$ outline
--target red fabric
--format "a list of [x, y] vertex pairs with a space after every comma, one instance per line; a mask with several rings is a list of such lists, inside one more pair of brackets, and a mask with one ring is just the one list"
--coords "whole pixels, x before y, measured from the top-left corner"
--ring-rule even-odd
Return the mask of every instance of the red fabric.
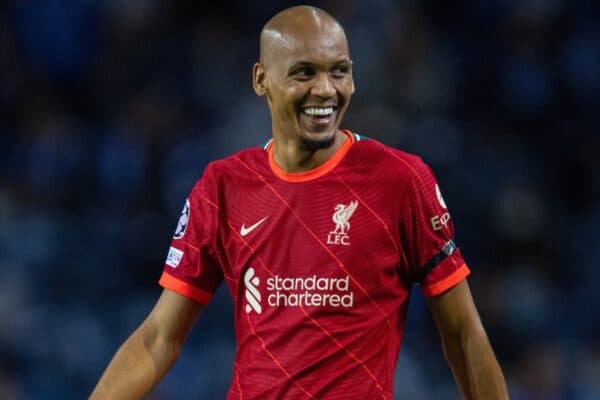
[[[246, 150], [223, 160], [211, 163], [190, 195], [190, 214], [184, 236], [172, 241], [172, 246], [184, 252], [178, 266], [166, 265], [165, 272], [175, 279], [198, 288], [203, 293], [213, 293], [223, 278], [234, 298], [236, 323], [237, 353], [228, 399], [393, 399], [393, 374], [403, 334], [410, 287], [422, 269], [453, 237], [452, 220], [437, 223], [446, 212], [435, 191], [436, 180], [431, 171], [418, 157], [387, 147], [376, 140], [357, 140], [326, 174], [300, 181], [286, 181], [273, 172], [267, 151], [259, 148]], [[469, 273], [459, 250], [454, 250], [426, 275], [421, 284], [425, 295], [437, 295], [461, 281]]]

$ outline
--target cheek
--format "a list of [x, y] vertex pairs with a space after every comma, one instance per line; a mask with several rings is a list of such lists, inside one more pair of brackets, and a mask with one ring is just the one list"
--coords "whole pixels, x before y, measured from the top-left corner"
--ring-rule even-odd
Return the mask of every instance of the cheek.
[[278, 99], [279, 108], [287, 113], [291, 114], [296, 112], [298, 106], [302, 99], [301, 91], [294, 88], [291, 88], [287, 90], [280, 92]]
[[354, 83], [353, 79], [349, 79], [345, 81], [344, 81], [342, 85], [340, 87], [339, 92], [345, 97], [349, 97], [354, 93], [355, 89]]
[[[273, 104], [280, 114], [291, 116], [297, 114], [298, 107], [302, 105], [310, 94], [310, 85], [299, 82], [295, 82], [284, 87], [280, 87], [272, 90]], [[339, 88], [346, 92], [349, 90], [348, 84], [342, 84], [348, 87], [345, 89]]]
[[271, 109], [273, 113], [273, 117], [283, 124], [292, 123], [296, 120], [297, 106], [299, 101], [294, 90], [271, 90]]

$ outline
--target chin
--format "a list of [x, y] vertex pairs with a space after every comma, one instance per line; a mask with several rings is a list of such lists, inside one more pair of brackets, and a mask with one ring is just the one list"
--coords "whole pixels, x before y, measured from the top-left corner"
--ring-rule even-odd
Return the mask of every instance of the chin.
[[336, 135], [336, 131], [334, 130], [333, 134], [324, 137], [314, 138], [306, 136], [302, 136], [300, 142], [302, 149], [309, 151], [315, 151], [321, 149], [326, 149], [332, 146], [335, 142]]

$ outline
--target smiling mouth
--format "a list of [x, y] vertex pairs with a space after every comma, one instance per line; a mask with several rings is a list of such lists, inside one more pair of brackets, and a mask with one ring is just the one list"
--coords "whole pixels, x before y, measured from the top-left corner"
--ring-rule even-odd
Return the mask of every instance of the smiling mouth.
[[310, 121], [316, 124], [323, 125], [330, 123], [336, 111], [336, 107], [329, 106], [327, 107], [305, 107], [301, 109], [301, 114], [308, 118]]

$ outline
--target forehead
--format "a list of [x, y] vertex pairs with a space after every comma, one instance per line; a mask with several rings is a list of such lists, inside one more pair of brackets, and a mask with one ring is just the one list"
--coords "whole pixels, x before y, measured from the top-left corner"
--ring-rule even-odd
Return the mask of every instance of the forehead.
[[315, 30], [303, 30], [292, 32], [274, 32], [270, 57], [272, 63], [281, 66], [291, 65], [296, 62], [305, 62], [320, 63], [335, 62], [345, 58], [349, 58], [349, 51], [347, 41], [345, 35], [341, 29], [319, 29]]

